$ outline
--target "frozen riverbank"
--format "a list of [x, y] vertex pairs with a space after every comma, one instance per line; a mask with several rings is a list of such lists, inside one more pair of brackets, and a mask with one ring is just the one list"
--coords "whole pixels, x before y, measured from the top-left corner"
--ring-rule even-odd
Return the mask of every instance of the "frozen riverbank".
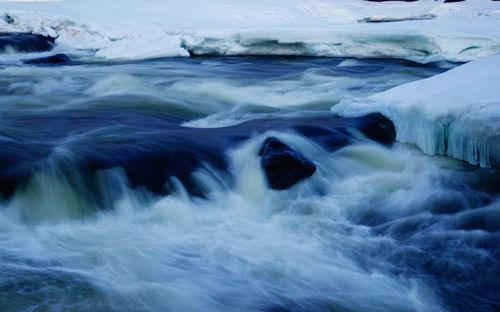
[[83, 49], [93, 51], [97, 57], [109, 59], [131, 59], [172, 56], [187, 56], [191, 54], [246, 55], [289, 55], [402, 58], [424, 63], [443, 60], [466, 61], [500, 52], [500, 12], [496, 3], [489, 1], [472, 1], [448, 4], [433, 1], [374, 3], [359, 0], [339, 1], [284, 1], [280, 0], [270, 2], [240, 1], [236, 4], [226, 0], [211, 1], [209, 6], [203, 2], [190, 0], [179, 3], [160, 1], [149, 1], [147, 6], [136, 0], [129, 0], [125, 2], [67, 0], [63, 1], [0, 1], [0, 31], [9, 32], [18, 31], [40, 33], [58, 37], [57, 42], [62, 50]]
[[496, 55], [463, 65], [442, 74], [426, 79], [406, 84], [364, 99], [346, 100], [332, 107], [332, 112], [347, 116], [353, 116], [362, 115], [373, 112], [380, 112], [389, 117], [396, 124], [398, 140], [416, 144], [426, 153], [432, 155], [445, 155], [484, 167], [496, 166], [500, 165], [500, 87], [500, 55]]

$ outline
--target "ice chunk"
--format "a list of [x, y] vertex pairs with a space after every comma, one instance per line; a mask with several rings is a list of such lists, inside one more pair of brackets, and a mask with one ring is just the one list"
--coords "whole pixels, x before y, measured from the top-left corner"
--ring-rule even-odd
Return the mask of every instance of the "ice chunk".
[[108, 59], [140, 59], [166, 57], [183, 56], [189, 56], [189, 53], [184, 49], [181, 46], [179, 38], [175, 36], [168, 35], [162, 34], [164, 35], [151, 36], [145, 37], [129, 38], [118, 40], [96, 52], [96, 56]]
[[442, 74], [426, 79], [402, 85], [381, 93], [362, 99], [346, 100], [331, 108], [332, 112], [347, 116], [357, 116], [374, 112], [379, 112], [385, 115], [395, 123], [398, 140], [418, 145], [426, 153], [432, 155], [446, 155], [483, 167], [500, 166], [500, 55], [494, 55], [458, 67]]

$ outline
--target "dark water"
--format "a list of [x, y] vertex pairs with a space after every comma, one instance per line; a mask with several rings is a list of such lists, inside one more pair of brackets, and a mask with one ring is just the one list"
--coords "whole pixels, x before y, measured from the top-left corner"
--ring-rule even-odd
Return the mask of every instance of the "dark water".
[[[343, 119], [329, 114], [330, 107], [342, 99], [366, 96], [394, 86], [440, 73], [454, 64], [434, 64], [425, 66], [394, 60], [371, 60], [304, 58], [199, 58], [107, 63], [78, 59], [69, 66], [23, 66], [24, 55], [12, 55], [1, 58], [0, 71], [0, 302], [0, 311], [356, 311], [495, 311], [500, 309], [500, 172], [490, 169], [479, 169], [451, 159], [426, 156], [410, 145], [388, 144], [379, 136], [382, 119]], [[312, 177], [283, 192], [269, 189], [257, 154], [264, 139], [273, 135], [312, 160], [318, 169]]]

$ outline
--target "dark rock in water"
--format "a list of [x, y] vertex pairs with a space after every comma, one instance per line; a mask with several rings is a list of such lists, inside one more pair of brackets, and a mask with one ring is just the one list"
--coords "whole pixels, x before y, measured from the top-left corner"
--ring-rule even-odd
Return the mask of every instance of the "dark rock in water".
[[[345, 118], [332, 115], [295, 118], [268, 118], [251, 120], [234, 126], [207, 129], [183, 127], [184, 118], [168, 112], [128, 109], [99, 109], [54, 111], [50, 110], [34, 114], [29, 111], [0, 117], [0, 197], [8, 198], [17, 190], [28, 183], [35, 172], [56, 172], [66, 181], [75, 180], [64, 177], [73, 174], [76, 169], [82, 181], [72, 186], [88, 198], [95, 197], [95, 203], [100, 201], [98, 192], [87, 191], [81, 188], [86, 185], [90, 188], [95, 187], [95, 173], [109, 169], [121, 167], [132, 187], [142, 187], [156, 194], [167, 194], [171, 191], [166, 185], [170, 178], [176, 177], [192, 196], [204, 196], [204, 192], [191, 177], [192, 172], [205, 165], [223, 172], [227, 172], [226, 151], [257, 133], [291, 131], [308, 138], [331, 152], [360, 141], [372, 140], [389, 146], [395, 139], [394, 126], [390, 120], [379, 114], [353, 118]], [[283, 158], [276, 170], [276, 182], [271, 183], [278, 189], [288, 187], [304, 176], [310, 176], [315, 168], [300, 153], [271, 142], [261, 151], [268, 156], [273, 153]], [[70, 151], [72, 153], [53, 153], [57, 150]], [[305, 164], [306, 171], [300, 171]], [[68, 136], [73, 138], [68, 144]], [[293, 155], [288, 160], [285, 155]], [[285, 177], [283, 183], [279, 177]]]
[[445, 0], [444, 3], [449, 3], [458, 2], [462, 2], [465, 0]]
[[396, 137], [396, 131], [393, 123], [386, 117], [379, 113], [375, 113], [363, 117], [363, 121], [361, 123], [361, 119], [358, 119], [359, 123], [356, 127], [365, 136], [369, 139], [377, 142], [384, 145], [389, 146], [395, 141]]
[[316, 167], [313, 162], [308, 159], [301, 153], [292, 149], [275, 137], [268, 137], [263, 143], [259, 153], [261, 157], [261, 164], [265, 172], [269, 184], [273, 189], [282, 190], [287, 189], [299, 182], [313, 175], [316, 170]]
[[66, 65], [71, 64], [71, 60], [67, 55], [63, 54], [56, 54], [51, 56], [24, 60], [23, 62], [24, 64], [37, 65]]
[[49, 36], [45, 36], [37, 34], [25, 33], [0, 33], [0, 53], [10, 48], [18, 52], [42, 52], [51, 50], [53, 47], [55, 42], [55, 38]]

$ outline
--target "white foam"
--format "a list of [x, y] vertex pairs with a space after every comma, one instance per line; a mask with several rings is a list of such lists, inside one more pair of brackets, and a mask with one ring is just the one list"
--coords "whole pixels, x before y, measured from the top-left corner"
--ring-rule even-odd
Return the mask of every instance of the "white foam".
[[[118, 171], [102, 173], [120, 184], [122, 197], [114, 203], [115, 210], [103, 212], [92, 218], [52, 223], [43, 222], [27, 226], [18, 222], [4, 210], [0, 211], [0, 237], [5, 251], [21, 259], [25, 258], [49, 262], [59, 271], [80, 274], [106, 296], [113, 308], [150, 311], [165, 310], [203, 311], [208, 310], [232, 310], [253, 311], [282, 303], [282, 299], [301, 304], [314, 310], [316, 300], [342, 310], [369, 311], [444, 311], [433, 288], [424, 281], [390, 273], [390, 265], [383, 257], [366, 260], [372, 266], [368, 269], [356, 259], [357, 254], [388, 247], [392, 250], [399, 250], [388, 238], [375, 235], [365, 226], [351, 222], [351, 213], [369, 213], [370, 206], [362, 204], [367, 201], [376, 202], [379, 213], [396, 220], [428, 208], [417, 204], [422, 191], [433, 191], [430, 181], [439, 169], [431, 159], [426, 167], [419, 164], [425, 156], [405, 150], [390, 151], [377, 145], [350, 146], [334, 156], [305, 138], [293, 134], [270, 132], [246, 141], [229, 154], [230, 170], [236, 179], [234, 188], [212, 187], [208, 200], [190, 199], [181, 193], [141, 202], [134, 191], [127, 189], [123, 174]], [[267, 188], [258, 155], [259, 146], [268, 135], [277, 136], [292, 147], [304, 153], [319, 166], [314, 176], [286, 191], [274, 191]], [[53, 190], [70, 193], [65, 202], [52, 200], [52, 193], [42, 196], [43, 201], [28, 203], [33, 212], [50, 213], [56, 208], [73, 207], [73, 191], [58, 187]], [[213, 185], [206, 173], [198, 172], [197, 177]], [[99, 305], [97, 299], [89, 302], [87, 308], [93, 310]], [[69, 309], [74, 302], [63, 302], [61, 306]], [[59, 216], [50, 214], [44, 217], [59, 220]], [[317, 196], [317, 188], [324, 190], [324, 196]], [[43, 302], [49, 307], [55, 307], [54, 302]], [[110, 191], [117, 188], [104, 185]], [[23, 198], [31, 193], [16, 195]], [[315, 299], [309, 306], [309, 298]]]

